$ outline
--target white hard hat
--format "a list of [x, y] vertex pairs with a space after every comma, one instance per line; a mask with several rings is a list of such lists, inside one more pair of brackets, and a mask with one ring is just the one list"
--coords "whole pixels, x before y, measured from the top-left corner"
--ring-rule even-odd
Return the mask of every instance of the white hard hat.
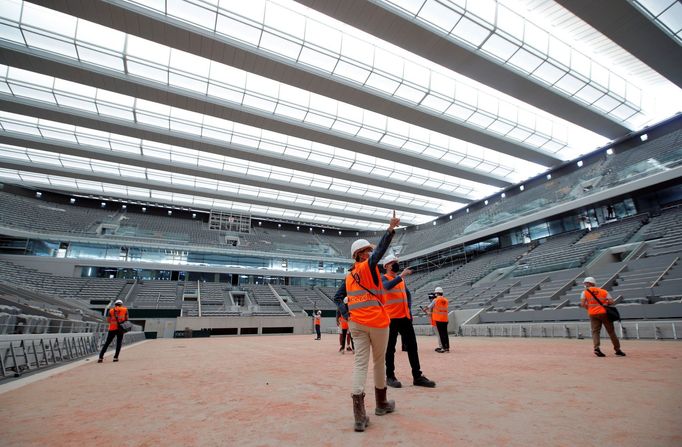
[[356, 252], [357, 252], [368, 247], [373, 247], [375, 246], [365, 239], [359, 239], [354, 242], [353, 243], [351, 247], [351, 258], [355, 258]]
[[317, 315], [321, 315], [321, 311], [319, 309], [317, 312]]
[[348, 297], [344, 297], [343, 302], [345, 303], [343, 304], [348, 304]]
[[583, 281], [583, 283], [588, 283], [595, 284], [596, 286], [596, 281], [594, 277], [586, 277]]
[[444, 293], [442, 287], [436, 287], [434, 291], [434, 293]]
[[389, 254], [383, 259], [382, 264], [384, 267], [392, 262], [397, 262], [398, 260], [397, 256], [396, 256], [393, 254]]
[[123, 304], [123, 301], [119, 299], [117, 299], [114, 304]]

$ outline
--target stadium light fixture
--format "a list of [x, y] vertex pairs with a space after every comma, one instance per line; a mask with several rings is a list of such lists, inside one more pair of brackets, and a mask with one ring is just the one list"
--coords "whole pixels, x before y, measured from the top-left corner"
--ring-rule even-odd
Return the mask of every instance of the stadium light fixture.
[[583, 166], [583, 161], [581, 160], [577, 162], [577, 165], [579, 168]]
[[300, 230], [300, 226], [296, 226], [296, 229], [297, 231]]
[[449, 217], [449, 220], [452, 220], [453, 218], [453, 217], [451, 214]]
[[487, 199], [484, 201], [484, 205], [488, 205], [489, 201]]
[[648, 134], [645, 133], [645, 134], [640, 135], [640, 140], [643, 142], [648, 140]]
[[606, 150], [606, 154], [609, 155], [613, 155], [614, 151], [613, 148], [609, 148]]
[[438, 223], [435, 221], [433, 221], [432, 224], [434, 226]]
[[75, 198], [70, 198], [70, 204], [75, 204], [76, 200]]
[[322, 229], [321, 232], [324, 233], [325, 233], [325, 229]]
[[142, 207], [142, 211], [144, 214], [147, 210], [147, 208], [146, 207]]
[[505, 198], [506, 197], [506, 193], [503, 192], [501, 195], [501, 198]]
[[196, 213], [192, 213], [192, 217], [193, 219], [196, 218]]
[[551, 174], [547, 174], [546, 178], [548, 179], [546, 180], [550, 180], [552, 179], [552, 175]]
[[127, 209], [127, 205], [125, 204], [123, 204], [122, 207], [122, 209]]
[[524, 191], [525, 190], [525, 186], [524, 185], [520, 185], [519, 188], [520, 191]]
[[169, 216], [172, 215], [172, 210], [168, 210], [167, 213]]
[[35, 194], [35, 195], [37, 198], [41, 198], [42, 197], [42, 193], [38, 191]]
[[101, 208], [107, 207], [106, 206], [106, 202], [101, 202], [101, 206], [100, 204]]
[[470, 209], [468, 208], [466, 208], [466, 213], [469, 213], [470, 211]]
[[278, 228], [281, 228], [282, 224], [281, 226], [281, 223], [278, 223]]

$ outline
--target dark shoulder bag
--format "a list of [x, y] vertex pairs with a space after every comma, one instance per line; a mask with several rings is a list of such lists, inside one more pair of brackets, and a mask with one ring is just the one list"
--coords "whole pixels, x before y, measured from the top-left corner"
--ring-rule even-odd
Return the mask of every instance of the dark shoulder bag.
[[120, 329], [125, 333], [126, 333], [132, 330], [132, 324], [130, 321], [126, 320], [122, 321], [122, 322], [118, 320], [118, 316], [116, 310], [112, 309], [115, 318], [119, 328]]
[[591, 289], [588, 288], [586, 289], [600, 305], [605, 308], [607, 317], [609, 321], [620, 321], [621, 319], [619, 312], [617, 308], [613, 306], [607, 306], [603, 304], [591, 290]]

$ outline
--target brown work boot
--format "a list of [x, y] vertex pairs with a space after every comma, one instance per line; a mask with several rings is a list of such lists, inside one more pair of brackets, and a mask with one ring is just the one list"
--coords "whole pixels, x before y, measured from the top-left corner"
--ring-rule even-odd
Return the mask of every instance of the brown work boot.
[[395, 409], [395, 402], [392, 400], [388, 401], [386, 397], [387, 393], [387, 388], [379, 389], [375, 387], [375, 391], [376, 405], [375, 414], [380, 416], [388, 413], [392, 413]]
[[369, 419], [366, 414], [364, 402], [365, 393], [360, 394], [352, 394], [353, 404], [353, 409], [355, 421], [354, 426], [354, 430], [358, 432], [363, 432], [369, 423]]

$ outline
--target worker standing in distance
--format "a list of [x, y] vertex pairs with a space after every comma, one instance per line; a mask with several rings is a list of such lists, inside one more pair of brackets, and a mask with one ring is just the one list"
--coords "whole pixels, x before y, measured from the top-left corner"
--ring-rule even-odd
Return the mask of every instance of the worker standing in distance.
[[314, 315], [314, 325], [316, 333], [316, 337], [315, 340], [321, 340], [321, 311], [318, 310]]
[[434, 291], [436, 296], [429, 305], [428, 308], [431, 313], [433, 321], [435, 321], [436, 327], [439, 335], [441, 347], [440, 349], [436, 349], [436, 352], [443, 353], [449, 352], [449, 341], [447, 329], [448, 325], [448, 300], [443, 295], [443, 289], [440, 287], [436, 287]]
[[605, 355], [600, 349], [600, 334], [602, 325], [605, 327], [613, 345], [616, 355], [621, 356], [627, 355], [620, 349], [620, 342], [615, 332], [613, 322], [607, 318], [607, 312], [605, 307], [614, 304], [610, 294], [605, 290], [596, 286], [596, 280], [592, 277], [586, 277], [583, 282], [585, 289], [581, 294], [580, 301], [580, 306], [586, 309], [590, 318], [591, 328], [594, 350], [594, 354], [598, 357], [605, 357]]

